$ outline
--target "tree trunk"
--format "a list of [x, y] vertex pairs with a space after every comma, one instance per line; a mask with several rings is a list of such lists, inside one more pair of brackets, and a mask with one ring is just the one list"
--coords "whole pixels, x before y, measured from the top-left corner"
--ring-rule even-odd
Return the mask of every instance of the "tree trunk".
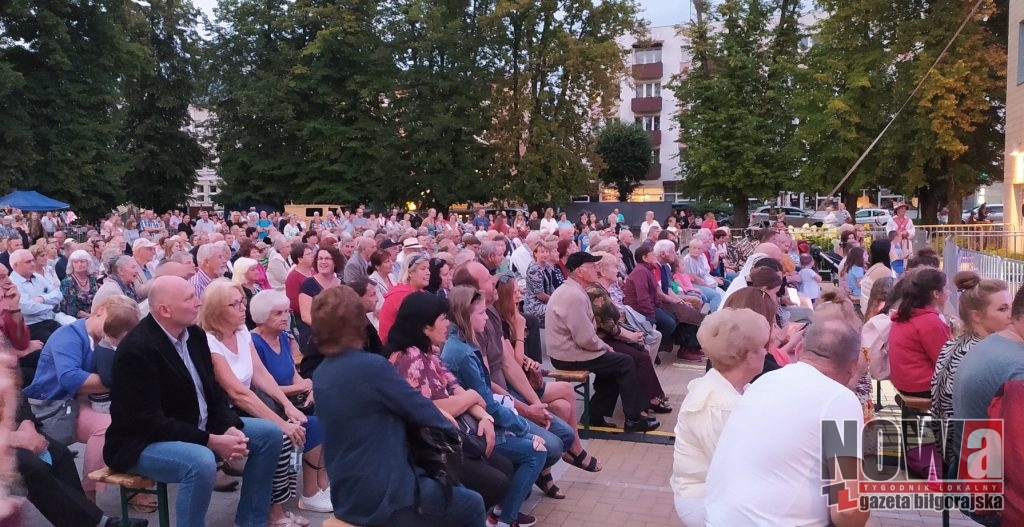
[[[925, 186], [918, 189], [918, 195], [919, 215], [917, 223], [923, 225], [933, 225], [938, 223], [937, 218], [937, 214], [939, 206], [939, 197], [932, 187]], [[951, 222], [953, 217], [951, 213]]]
[[843, 202], [846, 206], [847, 210], [852, 217], [854, 217], [856, 213], [857, 209], [857, 204], [858, 196], [856, 192], [852, 191], [843, 191]]
[[733, 198], [733, 208], [734, 212], [733, 217], [733, 226], [737, 228], [746, 228], [749, 224], [749, 202], [746, 196], [742, 196]]

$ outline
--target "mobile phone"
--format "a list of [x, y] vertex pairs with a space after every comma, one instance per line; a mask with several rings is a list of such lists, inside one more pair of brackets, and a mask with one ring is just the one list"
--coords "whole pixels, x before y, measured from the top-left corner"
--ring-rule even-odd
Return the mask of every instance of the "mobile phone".
[[798, 293], [796, 289], [792, 287], [787, 287], [786, 292], [790, 301], [795, 305], [799, 305], [800, 301]]

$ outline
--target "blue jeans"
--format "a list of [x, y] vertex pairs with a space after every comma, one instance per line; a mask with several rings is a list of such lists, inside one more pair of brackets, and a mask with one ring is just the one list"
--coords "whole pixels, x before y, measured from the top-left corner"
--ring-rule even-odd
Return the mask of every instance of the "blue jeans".
[[[509, 485], [509, 490], [501, 504], [502, 510], [500, 520], [509, 524], [517, 520], [519, 511], [531, 488], [545, 466], [548, 453], [534, 450], [532, 434], [528, 434], [525, 438], [507, 436], [504, 442], [495, 445], [494, 450], [510, 460], [516, 468]], [[558, 441], [554, 440], [555, 445], [558, 445]]]
[[[136, 465], [130, 472], [163, 482], [180, 484], [175, 502], [176, 525], [180, 527], [203, 527], [206, 523], [205, 519], [211, 498], [216, 472], [216, 460], [212, 451], [208, 447], [191, 443], [175, 441], [152, 443], [143, 450]], [[262, 527], [267, 524], [271, 494], [271, 484], [279, 455], [281, 451], [283, 437], [280, 429], [269, 421], [252, 418], [242, 418], [244, 425], [243, 431], [249, 439], [248, 443], [249, 455], [245, 465], [243, 481], [235, 521], [241, 527]]]
[[552, 466], [561, 459], [563, 451], [570, 451], [572, 445], [575, 441], [575, 431], [567, 424], [557, 416], [551, 414], [551, 423], [548, 429], [545, 429], [536, 423], [530, 422], [530, 433], [540, 436], [544, 439], [547, 452], [544, 468]]
[[648, 321], [654, 324], [658, 332], [660, 332], [663, 336], [663, 342], [670, 342], [672, 336], [678, 324], [678, 322], [672, 314], [663, 309], [655, 308], [655, 315], [654, 319], [648, 319]]
[[699, 290], [709, 303], [711, 312], [717, 311], [723, 299], [723, 294], [721, 290], [716, 287], [712, 287], [694, 284], [694, 287]]

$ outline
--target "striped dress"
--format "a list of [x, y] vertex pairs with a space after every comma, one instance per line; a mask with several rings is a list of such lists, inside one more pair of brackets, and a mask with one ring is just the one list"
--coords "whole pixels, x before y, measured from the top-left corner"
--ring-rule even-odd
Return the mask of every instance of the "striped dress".
[[[931, 381], [931, 402], [932, 426], [937, 438], [940, 431], [939, 426], [947, 420], [953, 418], [953, 390], [956, 373], [963, 358], [979, 340], [974, 336], [966, 333], [961, 337], [948, 341], [941, 350], [936, 363], [936, 368]], [[942, 456], [947, 462], [951, 462], [951, 453], [943, 451]]]

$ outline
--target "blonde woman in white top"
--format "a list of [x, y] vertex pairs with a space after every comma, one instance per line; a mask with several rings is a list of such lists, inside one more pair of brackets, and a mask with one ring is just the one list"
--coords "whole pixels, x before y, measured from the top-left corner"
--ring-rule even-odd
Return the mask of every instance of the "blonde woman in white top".
[[720, 435], [734, 406], [751, 380], [761, 372], [770, 338], [770, 326], [764, 317], [749, 309], [724, 308], [704, 319], [696, 335], [705, 353], [715, 366], [705, 374], [689, 383], [687, 394], [681, 405], [675, 433], [673, 472], [670, 483], [674, 493], [676, 512], [685, 526], [694, 527], [705, 525], [704, 510], [705, 480]]
[[[241, 285], [222, 278], [213, 281], [205, 290], [199, 316], [201, 326], [207, 333], [216, 381], [225, 392], [236, 410], [250, 416], [271, 421], [279, 427], [286, 439], [273, 480], [269, 520], [271, 525], [283, 527], [304, 527], [310, 524], [306, 518], [285, 511], [283, 506], [295, 493], [297, 474], [289, 469], [292, 453], [304, 446], [306, 416], [292, 404], [257, 355], [251, 336], [244, 324], [246, 303]], [[283, 409], [283, 418], [256, 394], [258, 388]]]

